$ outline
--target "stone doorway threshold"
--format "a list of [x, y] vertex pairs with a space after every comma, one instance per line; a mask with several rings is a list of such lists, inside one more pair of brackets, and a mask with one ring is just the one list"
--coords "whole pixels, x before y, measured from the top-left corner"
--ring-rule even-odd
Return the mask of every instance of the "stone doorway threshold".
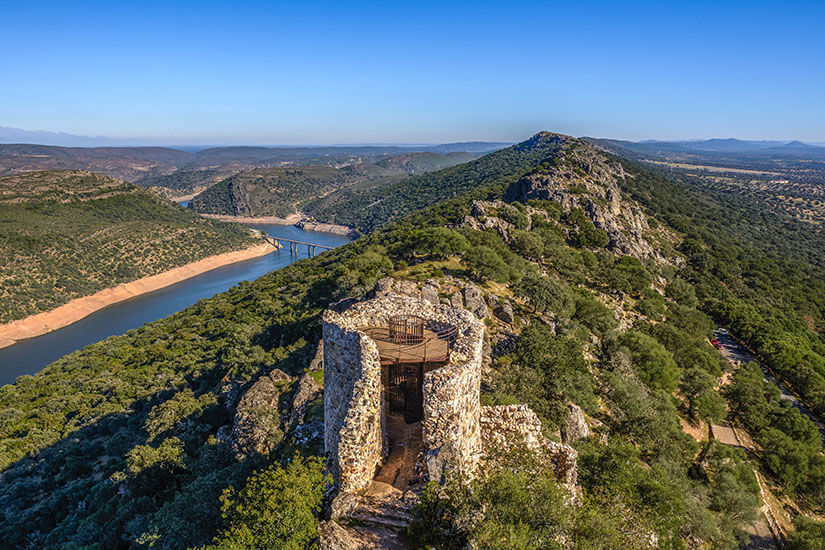
[[390, 452], [386, 462], [375, 477], [366, 494], [370, 496], [381, 496], [391, 494], [405, 493], [414, 485], [420, 483], [415, 471], [416, 462], [423, 448], [421, 422], [407, 424], [401, 414], [388, 414], [386, 418], [386, 427], [390, 448]]

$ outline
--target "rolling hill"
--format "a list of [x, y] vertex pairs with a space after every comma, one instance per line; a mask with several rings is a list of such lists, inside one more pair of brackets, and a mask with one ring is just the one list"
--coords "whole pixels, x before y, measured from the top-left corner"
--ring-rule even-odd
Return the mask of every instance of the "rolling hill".
[[341, 199], [337, 192], [351, 193], [354, 188], [360, 192], [385, 186], [407, 175], [424, 173], [463, 163], [476, 156], [469, 153], [455, 153], [441, 154], [429, 152], [411, 152], [386, 157], [375, 163], [361, 161], [336, 167], [322, 164], [310, 164], [272, 168], [261, 168], [245, 171], [226, 178], [193, 198], [189, 206], [195, 211], [201, 213], [256, 217], [265, 216], [285, 217], [303, 212], [304, 207], [313, 201], [323, 200], [326, 205]]
[[123, 283], [154, 274], [213, 255], [250, 246], [256, 241], [244, 227], [200, 218], [181, 207], [141, 187], [101, 175], [79, 171], [47, 171], [0, 177], [0, 255], [4, 259], [0, 268], [0, 324], [52, 309], [72, 299]]

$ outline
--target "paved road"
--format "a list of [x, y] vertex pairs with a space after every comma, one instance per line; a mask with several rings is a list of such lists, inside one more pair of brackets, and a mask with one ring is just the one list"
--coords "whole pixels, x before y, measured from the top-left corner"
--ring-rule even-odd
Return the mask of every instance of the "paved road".
[[[717, 338], [722, 348], [720, 351], [723, 355], [735, 364], [737, 364], [757, 361], [756, 357], [722, 329], [717, 329], [714, 333], [714, 337]], [[781, 398], [787, 400], [803, 414], [812, 420], [819, 430], [824, 442], [825, 444], [825, 427], [813, 413], [790, 391], [783, 385], [776, 380], [773, 376], [763, 365], [759, 364], [764, 376], [765, 380], [773, 384], [780, 390]]]

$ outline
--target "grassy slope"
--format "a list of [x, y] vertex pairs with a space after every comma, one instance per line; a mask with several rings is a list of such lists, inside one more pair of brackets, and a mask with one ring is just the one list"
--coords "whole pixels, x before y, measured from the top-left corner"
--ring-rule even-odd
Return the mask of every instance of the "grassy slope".
[[0, 323], [52, 309], [74, 298], [91, 294], [102, 289], [154, 274], [216, 254], [242, 248], [254, 242], [243, 227], [202, 219], [169, 201], [131, 184], [86, 172], [40, 172], [0, 178], [0, 255], [4, 258], [0, 270]]

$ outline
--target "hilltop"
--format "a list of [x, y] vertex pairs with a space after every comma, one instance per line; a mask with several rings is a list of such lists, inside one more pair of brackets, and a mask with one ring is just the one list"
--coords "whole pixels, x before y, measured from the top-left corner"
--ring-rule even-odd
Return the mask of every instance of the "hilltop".
[[[820, 243], [794, 237], [801, 229], [795, 220], [764, 213], [757, 204], [686, 184], [568, 136], [543, 132], [522, 143], [459, 166], [400, 180], [352, 197], [348, 215], [375, 229], [352, 243], [285, 268], [201, 302], [173, 316], [80, 350], [0, 391], [0, 504], [4, 513], [3, 540], [11, 546], [58, 547], [70, 544], [115, 547], [304, 547], [317, 541], [326, 484], [323, 460], [323, 363], [319, 361], [322, 312], [334, 302], [339, 308], [389, 290], [419, 299], [462, 306], [484, 322], [481, 397], [483, 406], [529, 405], [543, 434], [575, 449], [577, 481], [572, 493], [554, 473], [568, 467], [517, 454], [505, 455], [470, 484], [423, 489], [410, 510], [372, 509], [389, 515], [376, 517], [338, 501], [334, 514], [354, 514], [355, 520], [324, 523], [324, 534], [369, 535], [406, 526], [411, 547], [478, 548], [739, 548], [757, 514], [763, 489], [786, 508], [808, 514], [825, 509], [825, 461], [815, 424], [781, 399], [756, 365], [735, 367], [709, 344], [716, 323], [724, 323], [822, 415], [825, 309]], [[750, 453], [707, 437], [708, 428], [728, 419], [756, 443]]]
[[214, 255], [251, 246], [257, 241], [242, 227], [200, 218], [183, 208], [145, 189], [117, 179], [82, 171], [47, 171], [28, 173], [0, 178], [0, 254], [4, 258], [0, 270], [0, 324], [52, 309], [69, 301], [119, 284], [155, 274]]

